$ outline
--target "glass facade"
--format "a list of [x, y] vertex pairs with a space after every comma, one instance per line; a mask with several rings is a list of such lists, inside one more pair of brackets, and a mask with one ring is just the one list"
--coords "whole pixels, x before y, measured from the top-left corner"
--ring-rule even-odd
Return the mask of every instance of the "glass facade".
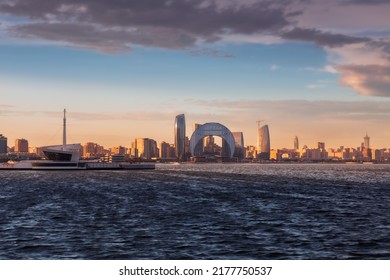
[[232, 132], [235, 141], [236, 149], [235, 147], [235, 152], [233, 156], [236, 157], [240, 159], [244, 159], [245, 157], [245, 150], [244, 141], [243, 132]]
[[185, 150], [186, 130], [185, 118], [184, 113], [180, 115], [176, 116], [174, 130], [175, 149], [176, 157], [180, 160], [185, 160], [184, 155], [185, 157]]
[[270, 159], [270, 138], [268, 125], [264, 125], [258, 129], [258, 155], [259, 159], [268, 160]]

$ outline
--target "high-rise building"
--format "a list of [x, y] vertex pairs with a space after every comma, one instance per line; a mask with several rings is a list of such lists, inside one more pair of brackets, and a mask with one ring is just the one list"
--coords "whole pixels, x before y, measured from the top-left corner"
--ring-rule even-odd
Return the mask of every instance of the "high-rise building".
[[370, 148], [370, 138], [366, 132], [366, 136], [364, 138], [364, 145], [363, 143], [362, 148], [363, 160], [366, 161], [371, 161], [372, 159], [372, 150]]
[[157, 143], [155, 140], [147, 138], [137, 138], [135, 141], [135, 148], [137, 152], [139, 157], [143, 159], [149, 160], [155, 157], [158, 157], [159, 151], [158, 146], [157, 148]]
[[258, 151], [258, 155], [259, 159], [268, 160], [270, 159], [270, 137], [268, 125], [264, 125], [264, 126], [258, 128], [258, 145], [257, 147]]
[[317, 145], [317, 149], [320, 154], [320, 159], [322, 160], [326, 160], [328, 158], [328, 154], [325, 148], [325, 143], [323, 142], [318, 142]]
[[135, 141], [136, 148], [138, 152], [138, 157], [145, 159], [151, 159], [151, 149], [149, 143], [149, 139], [147, 138], [137, 138]]
[[364, 138], [364, 148], [369, 149], [370, 147], [370, 138], [366, 132], [366, 136]]
[[232, 132], [235, 142], [235, 151], [233, 156], [239, 158], [239, 159], [243, 159], [245, 156], [245, 150], [244, 141], [243, 132]]
[[184, 113], [180, 115], [176, 116], [174, 128], [174, 137], [176, 153], [176, 157], [181, 161], [184, 160], [185, 150], [185, 145], [186, 129], [185, 118]]
[[22, 138], [23, 139], [16, 139], [15, 142], [15, 147], [14, 149], [15, 153], [28, 153], [28, 142], [27, 140]]
[[6, 154], [7, 152], [7, 137], [6, 137], [1, 134], [0, 135], [0, 154]]
[[294, 141], [294, 148], [295, 150], [299, 150], [299, 141], [297, 136], [295, 136]]
[[163, 142], [160, 143], [160, 153], [159, 157], [162, 159], [169, 158], [170, 154], [170, 144], [163, 141]]

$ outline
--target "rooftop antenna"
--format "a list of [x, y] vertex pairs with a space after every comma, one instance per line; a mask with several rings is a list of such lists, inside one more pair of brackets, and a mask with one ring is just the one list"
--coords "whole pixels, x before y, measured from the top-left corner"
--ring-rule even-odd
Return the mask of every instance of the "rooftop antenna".
[[63, 127], [63, 150], [67, 149], [66, 148], [66, 109], [64, 109]]

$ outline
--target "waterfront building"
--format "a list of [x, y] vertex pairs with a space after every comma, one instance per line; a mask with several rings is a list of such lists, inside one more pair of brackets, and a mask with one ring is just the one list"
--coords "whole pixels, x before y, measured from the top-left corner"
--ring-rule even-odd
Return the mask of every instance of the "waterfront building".
[[134, 158], [138, 158], [138, 151], [136, 147], [136, 142], [134, 141], [135, 142], [131, 142], [131, 144], [128, 152], [129, 152], [130, 157]]
[[185, 157], [188, 158], [187, 155], [190, 156], [190, 140], [188, 136], [186, 136], [185, 139]]
[[320, 157], [321, 160], [325, 160], [328, 159], [328, 155], [326, 150], [325, 147], [325, 143], [323, 142], [318, 142], [317, 144], [317, 148], [321, 154]]
[[364, 138], [364, 148], [369, 149], [370, 147], [370, 138], [366, 132], [366, 136]]
[[160, 143], [159, 150], [159, 157], [162, 159], [168, 159], [172, 160], [176, 159], [176, 153], [174, 144], [170, 144], [163, 141], [163, 142]]
[[186, 131], [185, 116], [186, 115], [183, 114], [176, 116], [175, 120], [174, 131], [174, 138], [176, 153], [176, 157], [180, 160], [178, 161], [182, 161], [184, 160], [185, 150], [185, 143]]
[[150, 143], [148, 138], [137, 138], [135, 141], [136, 148], [138, 152], [138, 157], [149, 160], [150, 158], [151, 160], [151, 150]]
[[163, 141], [163, 142], [160, 143], [160, 152], [159, 156], [162, 160], [163, 159], [169, 158], [170, 146], [170, 144]]
[[114, 147], [110, 148], [110, 153], [116, 155], [125, 155], [127, 152], [127, 148], [122, 146], [116, 146], [118, 147]]
[[157, 142], [155, 140], [147, 138], [137, 138], [135, 141], [135, 148], [137, 151], [138, 157], [143, 159], [146, 160], [150, 160], [154, 158], [158, 157], [159, 151], [159, 150], [157, 146]]
[[257, 158], [257, 148], [255, 146], [251, 145], [246, 147], [246, 152], [245, 157], [249, 159], [253, 159]]
[[270, 137], [268, 125], [264, 125], [264, 126], [258, 128], [258, 147], [257, 145], [258, 158], [262, 160], [269, 160], [270, 158]]
[[203, 148], [203, 154], [206, 155], [219, 155], [223, 157], [228, 157], [229, 149], [228, 151], [229, 148], [226, 142], [223, 138], [222, 141], [222, 147], [218, 145], [215, 141], [215, 138], [211, 135], [203, 138], [204, 145]]
[[299, 158], [299, 152], [295, 149], [287, 149], [283, 148], [285, 149], [272, 149], [270, 152], [270, 159], [273, 160], [280, 161], [285, 160], [283, 161], [294, 160], [298, 160]]
[[6, 154], [8, 151], [7, 141], [7, 137], [6, 137], [1, 134], [0, 135], [0, 154]]
[[237, 157], [239, 159], [244, 159], [245, 155], [245, 150], [244, 141], [243, 132], [232, 132], [234, 139], [236, 147], [235, 146], [235, 151], [233, 157]]
[[97, 144], [90, 142], [88, 142], [83, 145], [83, 156], [86, 158], [94, 157], [95, 155], [95, 145]]
[[[213, 140], [213, 136], [221, 137], [225, 148], [224, 151], [229, 151], [226, 153], [226, 157], [232, 158], [235, 150], [235, 143], [234, 138], [230, 130], [225, 126], [219, 123], [206, 123], [198, 127], [193, 133], [190, 139], [190, 152], [193, 157], [197, 157], [201, 156], [200, 150], [203, 145], [205, 137], [208, 143], [207, 148], [205, 151], [209, 152], [211, 147], [212, 154], [216, 155], [221, 155], [222, 150], [219, 146], [215, 144]], [[222, 154], [223, 158], [225, 156]]]
[[17, 153], [26, 153], [30, 152], [28, 151], [29, 145], [28, 147], [28, 142], [27, 140], [22, 138], [23, 139], [16, 139], [15, 141], [14, 152]]
[[105, 156], [105, 155], [111, 151], [104, 149], [104, 147], [95, 143], [92, 142], [88, 142], [84, 144], [82, 150], [82, 154], [84, 158], [93, 158]]
[[[370, 138], [366, 132], [366, 136], [364, 137], [364, 141], [361, 146], [362, 156], [362, 160], [365, 161], [372, 161], [373, 158], [372, 151], [370, 148]], [[374, 156], [375, 158], [375, 155]]]
[[295, 136], [294, 141], [294, 148], [295, 150], [299, 150], [299, 141], [297, 136]]

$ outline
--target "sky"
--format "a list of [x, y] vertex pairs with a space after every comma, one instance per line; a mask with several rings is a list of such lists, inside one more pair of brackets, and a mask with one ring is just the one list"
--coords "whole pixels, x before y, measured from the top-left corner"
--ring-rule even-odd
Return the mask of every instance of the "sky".
[[193, 123], [219, 122], [234, 132], [243, 131], [246, 145], [256, 145], [257, 119], [270, 126], [271, 148], [292, 148], [294, 136], [298, 136], [300, 144], [314, 147], [317, 142], [325, 142], [327, 147], [359, 147], [366, 133], [371, 137], [371, 145], [376, 148], [390, 148], [390, 0], [281, 0], [277, 1], [263, 0], [131, 0], [0, 0], [0, 133], [8, 137], [10, 147], [16, 138], [26, 138], [31, 146], [55, 145], [62, 142], [62, 111], [66, 107], [68, 120], [68, 143], [84, 143], [90, 141], [109, 147], [121, 145], [128, 147], [135, 138], [146, 137], [173, 143], [173, 128], [176, 115], [184, 113], [186, 117], [187, 135], [191, 136]]

